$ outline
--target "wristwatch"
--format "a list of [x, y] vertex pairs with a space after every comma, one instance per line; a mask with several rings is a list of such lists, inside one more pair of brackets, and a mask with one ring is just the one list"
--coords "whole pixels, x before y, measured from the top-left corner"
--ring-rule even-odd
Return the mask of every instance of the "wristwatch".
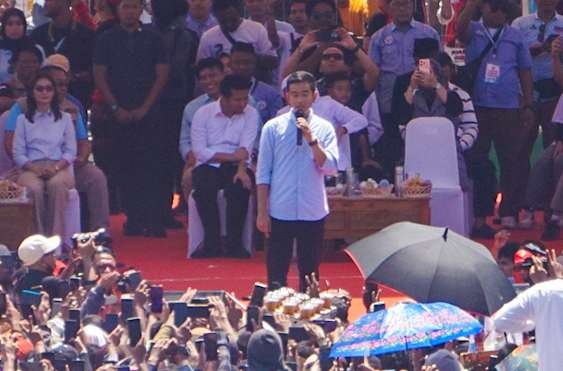
[[318, 139], [315, 139], [313, 140], [307, 143], [310, 145], [308, 146], [312, 146], [310, 147], [317, 145], [318, 143]]

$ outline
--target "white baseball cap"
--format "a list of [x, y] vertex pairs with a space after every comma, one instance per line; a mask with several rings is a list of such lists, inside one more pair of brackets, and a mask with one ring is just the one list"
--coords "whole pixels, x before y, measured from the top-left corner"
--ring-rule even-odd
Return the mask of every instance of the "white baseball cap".
[[61, 244], [61, 238], [58, 236], [47, 237], [37, 234], [28, 237], [21, 243], [18, 249], [18, 256], [25, 266], [31, 265], [39, 261], [43, 256], [56, 250]]

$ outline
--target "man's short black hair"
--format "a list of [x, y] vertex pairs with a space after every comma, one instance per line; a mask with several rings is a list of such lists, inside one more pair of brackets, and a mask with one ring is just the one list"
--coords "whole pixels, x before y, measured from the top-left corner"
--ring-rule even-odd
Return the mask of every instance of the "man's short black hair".
[[297, 71], [290, 74], [287, 79], [286, 90], [289, 91], [289, 87], [293, 84], [305, 82], [308, 83], [312, 90], [315, 91], [316, 89], [316, 82], [314, 77], [311, 73], [304, 71]]
[[483, 0], [481, 4], [489, 4], [491, 11], [495, 12], [500, 10], [502, 12], [507, 16], [511, 14], [513, 10], [513, 7], [509, 0]]
[[440, 50], [440, 45], [437, 39], [426, 37], [428, 38], [421, 38], [415, 39], [413, 53], [415, 59], [425, 59], [423, 58], [431, 59], [436, 58]]
[[233, 90], [250, 90], [252, 84], [250, 79], [242, 76], [236, 75], [227, 75], [223, 80], [220, 85], [220, 91], [222, 96], [229, 97], [232, 95]]
[[238, 42], [238, 41], [232, 44], [231, 53], [232, 54], [236, 52], [240, 52], [255, 55], [255, 49], [253, 45], [249, 43], [243, 42]]
[[197, 64], [196, 69], [196, 74], [199, 78], [200, 73], [204, 70], [207, 69], [211, 69], [215, 68], [221, 70], [219, 71], [224, 71], [224, 66], [222, 62], [218, 59], [217, 58], [209, 57], [210, 58], [205, 58], [200, 60]]
[[437, 60], [441, 67], [447, 67], [445, 66], [455, 67], [455, 65], [452, 60], [448, 53], [444, 52], [440, 52], [437, 58]]
[[12, 58], [12, 63], [13, 63], [17, 62], [19, 58], [22, 53], [29, 53], [34, 54], [37, 58], [40, 64], [43, 62], [43, 55], [41, 52], [35, 45], [31, 44], [26, 44], [18, 50], [14, 55]]
[[331, 7], [334, 13], [335, 11], [335, 14], [337, 10], [336, 8], [335, 1], [333, 0], [310, 0], [312, 1], [307, 1], [306, 6], [306, 13], [308, 17], [311, 17], [314, 8], [319, 4], [325, 4]]
[[240, 11], [241, 7], [241, 3], [240, 0], [214, 0], [212, 6], [212, 11], [215, 15], [219, 12], [227, 9], [233, 7]]
[[518, 243], [514, 242], [508, 242], [499, 250], [497, 258], [499, 259], [502, 258], [506, 258], [512, 261], [514, 260], [514, 256], [517, 251], [519, 250], [520, 246]]
[[295, 4], [303, 4], [307, 5], [308, 1], [306, 0], [290, 0], [289, 2], [288, 9], [292, 9], [290, 8]]
[[337, 72], [330, 74], [325, 77], [326, 87], [328, 89], [332, 88], [337, 82], [342, 81], [351, 81], [349, 73], [342, 71], [341, 72]]

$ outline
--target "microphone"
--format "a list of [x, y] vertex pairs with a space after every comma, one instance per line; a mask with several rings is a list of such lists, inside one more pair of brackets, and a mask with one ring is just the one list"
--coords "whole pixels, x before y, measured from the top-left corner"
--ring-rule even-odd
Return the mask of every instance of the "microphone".
[[[303, 135], [302, 131], [298, 126], [297, 137], [297, 145], [300, 146], [302, 145], [303, 139]], [[303, 110], [300, 109], [295, 111], [295, 117], [296, 119], [301, 118], [305, 118], [305, 114]]]

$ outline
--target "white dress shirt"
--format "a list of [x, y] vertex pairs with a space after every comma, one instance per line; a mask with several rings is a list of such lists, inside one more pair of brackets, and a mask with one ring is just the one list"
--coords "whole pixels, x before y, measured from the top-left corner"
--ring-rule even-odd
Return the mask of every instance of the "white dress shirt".
[[372, 145], [376, 143], [380, 139], [384, 132], [379, 110], [379, 105], [377, 99], [376, 93], [372, 92], [368, 97], [362, 106], [362, 114], [367, 118], [368, 122], [368, 128], [367, 126], [368, 134], [369, 144]]
[[219, 167], [221, 163], [208, 163], [216, 153], [233, 153], [240, 148], [245, 148], [250, 155], [253, 151], [260, 121], [260, 117], [256, 109], [247, 105], [242, 113], [228, 117], [222, 112], [220, 104], [221, 99], [202, 107], [195, 113], [191, 128], [191, 133], [192, 149], [197, 161], [196, 166], [202, 164], [207, 164], [215, 167]]
[[[341, 127], [345, 127], [348, 134], [341, 136], [338, 140], [339, 157], [338, 160], [338, 170], [343, 171], [352, 167], [349, 134], [357, 132], [367, 127], [368, 123], [367, 119], [363, 115], [340, 103], [326, 95], [316, 99], [312, 106], [315, 114], [331, 123], [336, 130]], [[278, 113], [278, 115], [285, 113], [289, 111], [289, 106], [284, 106]]]
[[499, 332], [510, 332], [514, 333], [527, 331], [535, 325], [536, 337], [536, 344], [539, 360], [539, 371], [561, 371], [563, 367], [563, 279], [555, 279], [535, 285], [520, 294], [510, 302], [504, 305], [493, 317], [495, 330]]

